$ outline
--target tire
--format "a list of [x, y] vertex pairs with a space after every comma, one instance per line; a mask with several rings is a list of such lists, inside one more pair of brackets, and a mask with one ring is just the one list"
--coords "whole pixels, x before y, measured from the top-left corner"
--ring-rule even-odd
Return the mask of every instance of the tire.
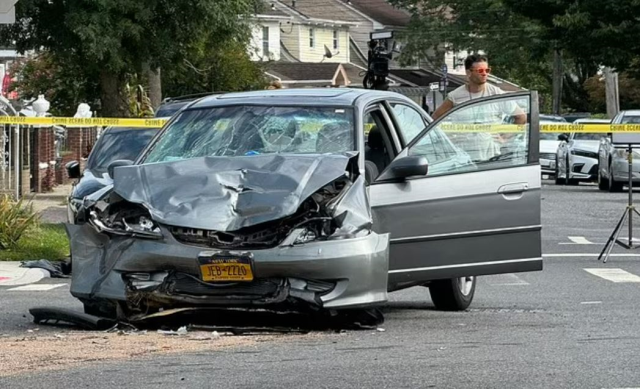
[[609, 192], [614, 193], [623, 191], [623, 183], [617, 182], [615, 181], [611, 167], [610, 165], [609, 168], [609, 173], [608, 188]]
[[564, 185], [565, 183], [565, 179], [561, 178], [558, 177], [560, 177], [559, 170], [557, 165], [556, 163], [555, 178], [555, 184], [558, 185]]
[[597, 174], [598, 186], [599, 190], [606, 191], [607, 191], [609, 187], [609, 184], [608, 180], [603, 178], [601, 172], [599, 168], [598, 171], [598, 176]]
[[566, 169], [565, 184], [568, 185], [574, 186], [579, 185], [579, 182], [578, 181], [574, 179], [570, 179], [570, 166], [568, 158], [567, 157], [566, 165]]
[[476, 281], [476, 277], [463, 277], [459, 278], [433, 281], [429, 286], [429, 291], [433, 302], [437, 310], [452, 311], [461, 311], [467, 309], [471, 303], [475, 293]]

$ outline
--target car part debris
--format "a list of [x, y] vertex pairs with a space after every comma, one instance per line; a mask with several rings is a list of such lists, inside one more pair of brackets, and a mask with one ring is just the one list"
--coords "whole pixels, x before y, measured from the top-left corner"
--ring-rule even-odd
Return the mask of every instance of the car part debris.
[[52, 262], [48, 260], [42, 259], [41, 260], [25, 261], [21, 262], [20, 267], [27, 268], [38, 268], [46, 270], [50, 273], [51, 278], [68, 278], [71, 273], [71, 262], [57, 261]]
[[77, 326], [84, 329], [91, 330], [106, 330], [118, 324], [115, 320], [108, 319], [91, 315], [70, 309], [62, 308], [38, 307], [40, 308], [31, 308], [29, 311], [34, 318], [34, 323], [39, 324], [50, 324], [51, 321], [55, 324], [62, 322]]

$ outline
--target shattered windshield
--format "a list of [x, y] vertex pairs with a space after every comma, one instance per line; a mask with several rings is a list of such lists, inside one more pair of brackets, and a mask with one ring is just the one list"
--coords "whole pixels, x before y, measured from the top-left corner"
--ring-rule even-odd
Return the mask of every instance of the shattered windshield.
[[176, 120], [167, 127], [145, 159], [145, 163], [179, 160], [208, 156], [243, 156], [278, 153], [337, 153], [355, 150], [354, 114], [352, 108], [247, 106], [233, 106], [207, 109], [190, 110], [180, 113]]

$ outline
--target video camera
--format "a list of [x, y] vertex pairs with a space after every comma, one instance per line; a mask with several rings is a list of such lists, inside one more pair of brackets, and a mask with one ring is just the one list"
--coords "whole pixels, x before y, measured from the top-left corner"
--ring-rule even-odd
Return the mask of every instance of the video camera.
[[367, 70], [366, 74], [363, 80], [363, 85], [365, 89], [388, 90], [388, 83], [386, 78], [389, 74], [389, 63], [393, 58], [393, 52], [399, 52], [394, 37], [394, 31], [377, 31], [370, 33]]

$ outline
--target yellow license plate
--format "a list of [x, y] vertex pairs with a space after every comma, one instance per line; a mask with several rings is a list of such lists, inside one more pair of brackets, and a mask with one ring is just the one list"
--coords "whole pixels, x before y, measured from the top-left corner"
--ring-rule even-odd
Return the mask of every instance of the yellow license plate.
[[201, 265], [201, 272], [203, 281], [253, 281], [253, 273], [250, 264], [244, 263], [213, 263], [209, 264]]

